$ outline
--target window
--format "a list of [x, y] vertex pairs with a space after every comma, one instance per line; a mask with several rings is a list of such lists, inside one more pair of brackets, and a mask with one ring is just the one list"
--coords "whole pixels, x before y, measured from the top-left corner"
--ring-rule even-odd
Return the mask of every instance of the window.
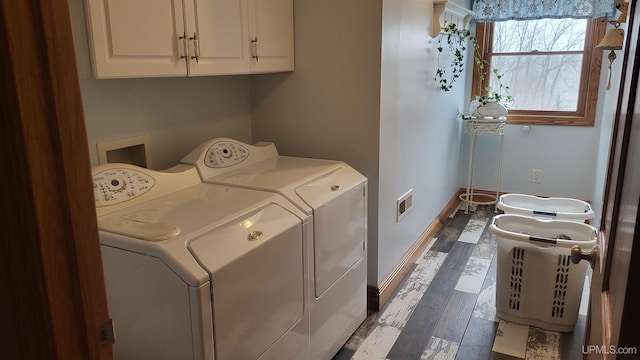
[[[606, 24], [599, 20], [571, 19], [541, 19], [525, 21], [510, 21], [491, 23], [478, 23], [476, 29], [480, 55], [502, 76], [501, 82], [508, 86], [513, 99], [513, 104], [509, 109], [508, 123], [593, 126], [599, 81], [602, 52], [594, 47], [604, 35]], [[494, 73], [481, 81], [476, 71], [474, 71], [472, 94], [480, 95], [482, 89], [488, 86], [498, 89]]]

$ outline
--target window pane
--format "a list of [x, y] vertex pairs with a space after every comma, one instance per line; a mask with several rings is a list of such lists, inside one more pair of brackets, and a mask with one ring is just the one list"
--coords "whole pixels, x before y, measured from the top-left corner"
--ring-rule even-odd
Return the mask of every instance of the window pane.
[[494, 28], [494, 35], [493, 52], [521, 52], [544, 51], [582, 51], [584, 48], [587, 20], [583, 19], [539, 19], [541, 20], [521, 21], [514, 21], [496, 22]]
[[[577, 111], [577, 106], [581, 77], [582, 55], [575, 55], [559, 54], [554, 55], [502, 56], [493, 56], [492, 61], [492, 66], [497, 69], [499, 73], [503, 74], [502, 83], [509, 87], [509, 92], [514, 100], [511, 109], [528, 110]], [[498, 84], [496, 79], [493, 75], [490, 81], [492, 88], [498, 90]]]

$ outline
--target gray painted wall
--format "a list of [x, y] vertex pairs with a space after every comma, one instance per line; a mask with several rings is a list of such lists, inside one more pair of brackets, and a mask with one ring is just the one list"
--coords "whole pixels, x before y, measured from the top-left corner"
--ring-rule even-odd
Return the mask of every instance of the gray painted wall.
[[81, 80], [81, 86], [92, 164], [97, 165], [96, 143], [141, 134], [150, 134], [151, 168], [164, 169], [175, 165], [188, 153], [201, 143], [214, 137], [228, 137], [251, 143], [251, 123], [249, 85], [248, 77], [238, 76], [233, 77], [179, 78], [132, 79], [104, 80]]

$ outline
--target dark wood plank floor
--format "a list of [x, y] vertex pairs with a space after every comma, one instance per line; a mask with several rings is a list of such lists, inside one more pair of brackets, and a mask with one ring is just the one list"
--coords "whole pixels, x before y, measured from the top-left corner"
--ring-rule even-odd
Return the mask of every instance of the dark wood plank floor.
[[333, 360], [352, 359], [381, 360], [444, 359], [458, 360], [479, 359], [580, 359], [585, 319], [584, 315], [580, 315], [574, 333], [560, 333], [502, 321], [495, 316], [496, 260], [495, 256], [496, 240], [486, 225], [493, 215], [493, 207], [481, 206], [467, 214], [460, 210], [450, 220], [399, 286], [394, 295], [379, 312], [372, 312], [352, 337], [336, 355]]

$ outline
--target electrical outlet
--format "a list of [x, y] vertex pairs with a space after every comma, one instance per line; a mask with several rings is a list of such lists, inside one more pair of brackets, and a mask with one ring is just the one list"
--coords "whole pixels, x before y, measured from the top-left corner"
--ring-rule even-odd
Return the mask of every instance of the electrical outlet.
[[534, 183], [541, 183], [542, 171], [541, 169], [531, 169], [531, 182]]
[[412, 195], [413, 189], [411, 189], [403, 195], [397, 199], [396, 208], [396, 222], [399, 222], [409, 211], [412, 207]]

